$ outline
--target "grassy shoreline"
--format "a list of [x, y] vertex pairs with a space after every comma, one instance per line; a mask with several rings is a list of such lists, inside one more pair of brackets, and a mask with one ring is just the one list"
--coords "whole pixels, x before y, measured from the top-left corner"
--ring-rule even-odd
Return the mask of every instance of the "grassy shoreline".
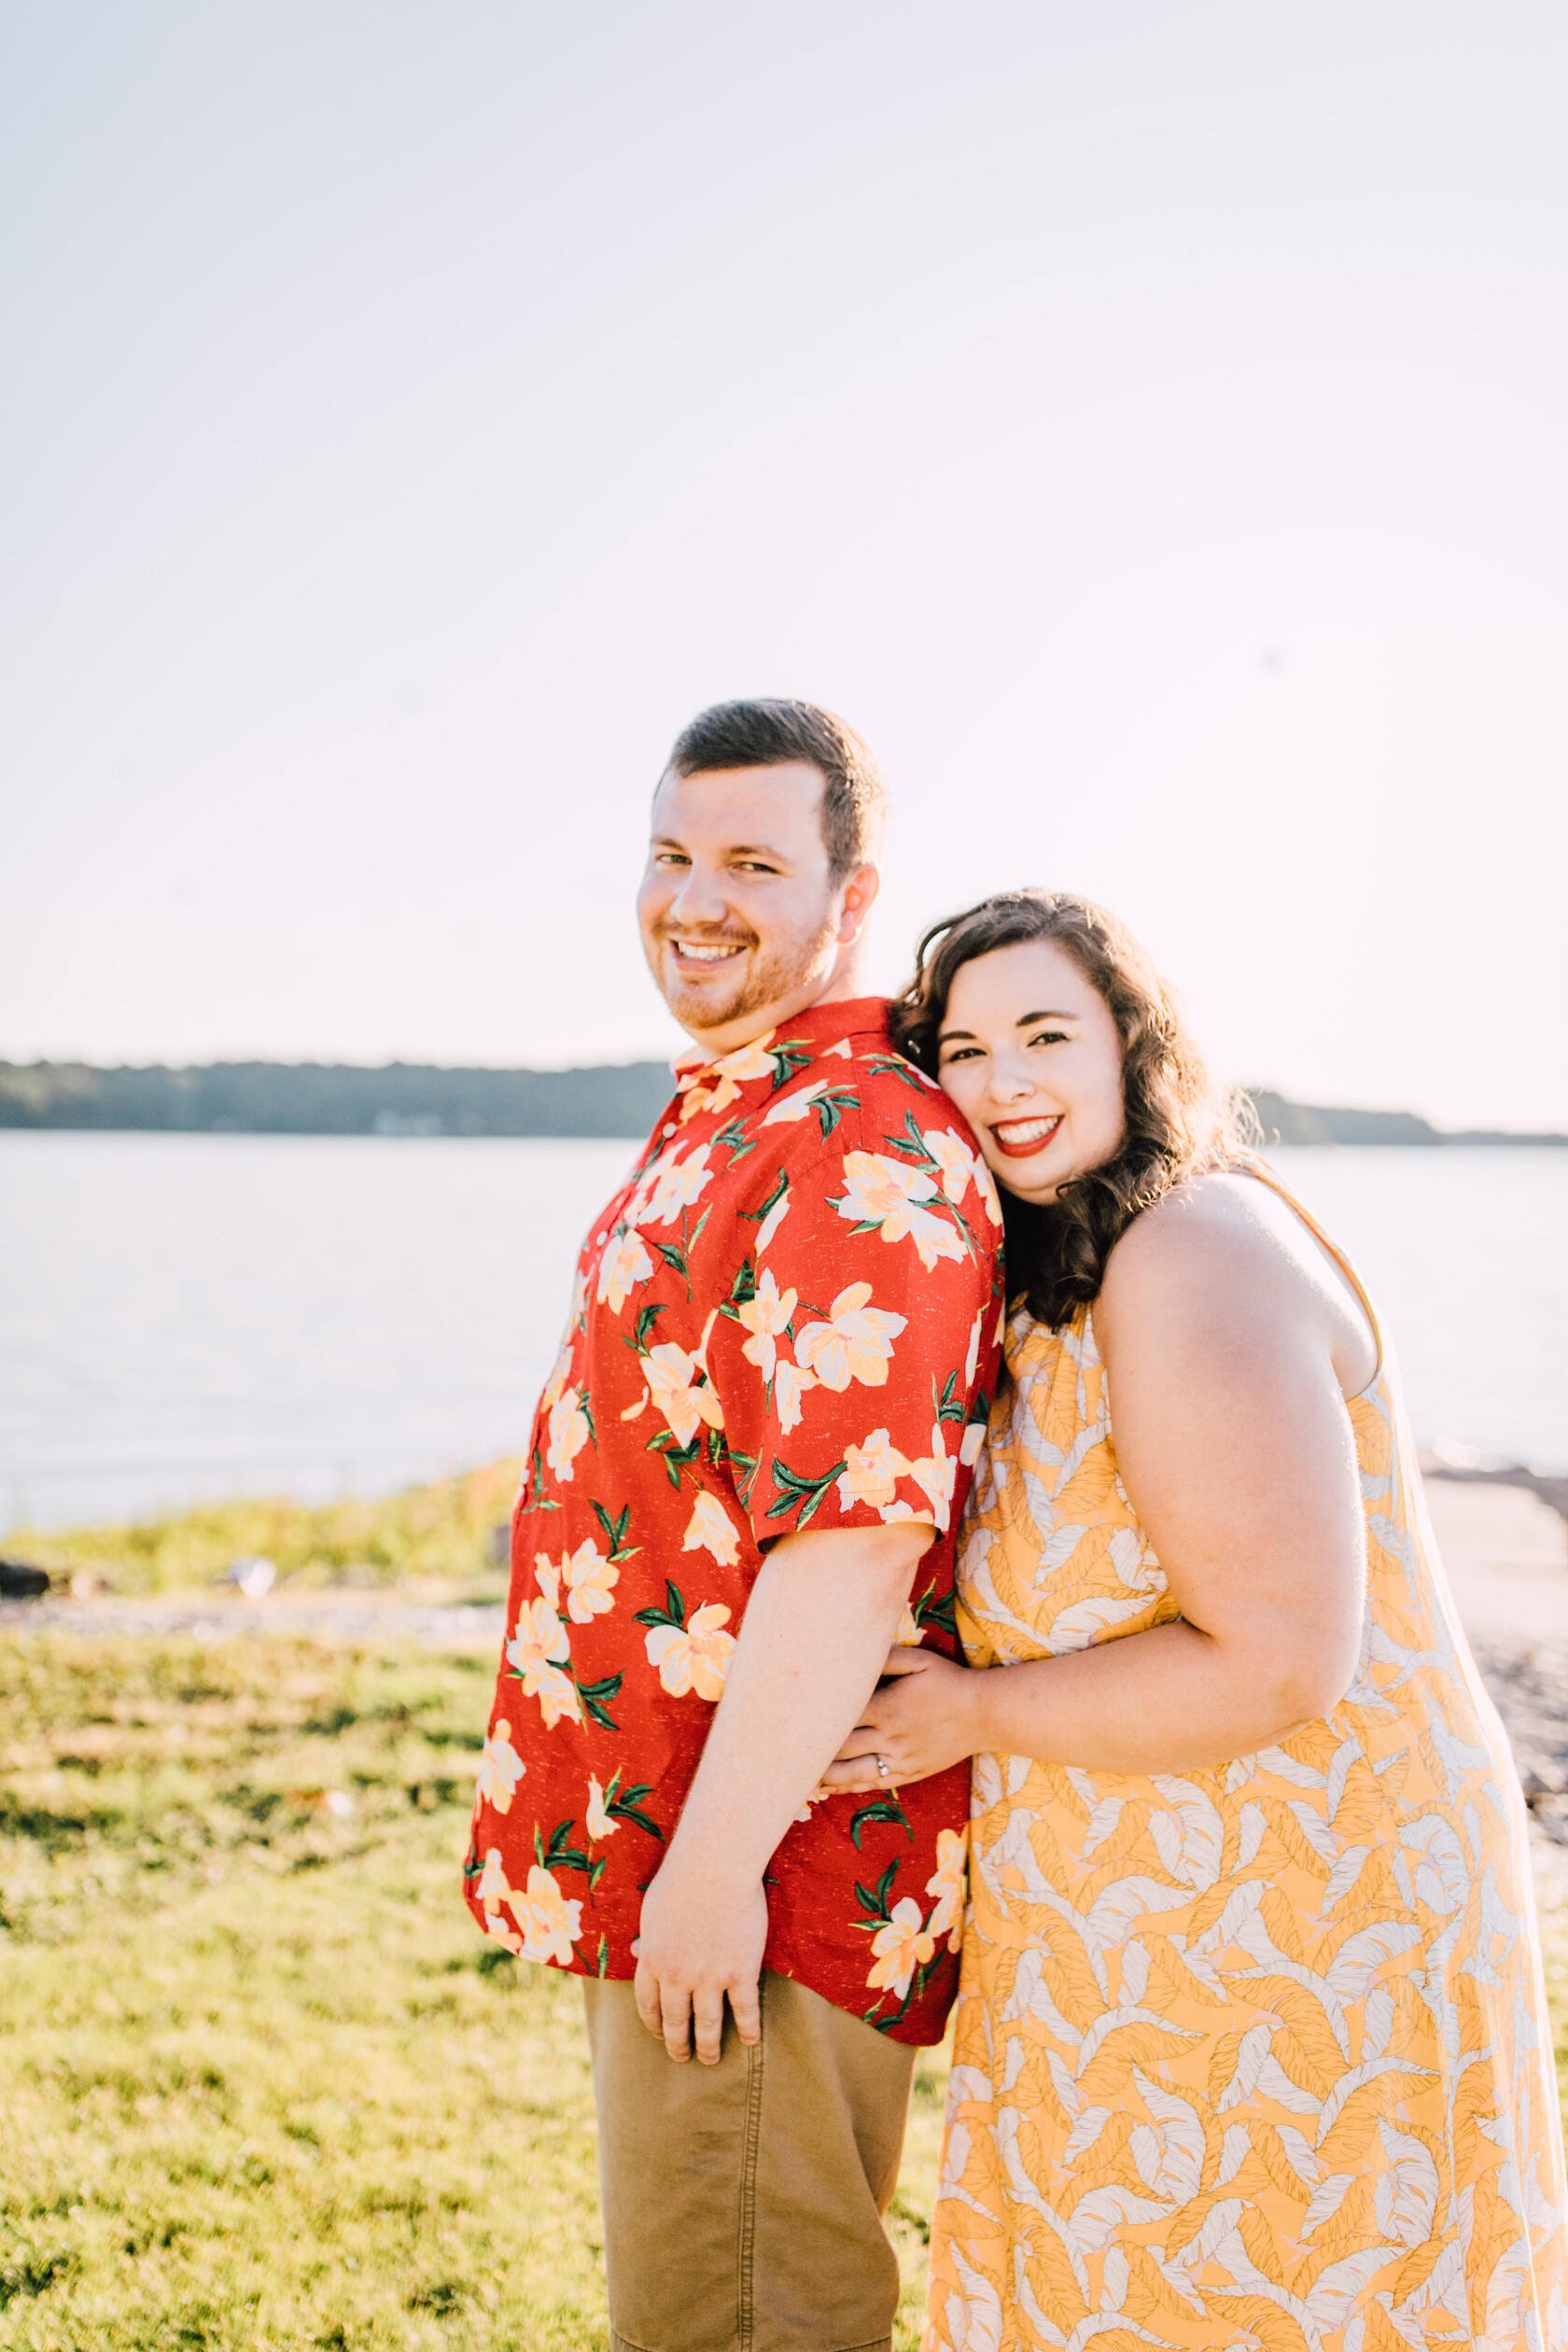
[[523, 1465], [520, 1459], [503, 1458], [463, 1475], [410, 1488], [379, 1499], [344, 1498], [326, 1505], [305, 1505], [286, 1497], [245, 1499], [134, 1521], [117, 1521], [48, 1533], [20, 1527], [3, 1539], [6, 1552], [64, 1578], [83, 1573], [129, 1596], [169, 1592], [212, 1585], [239, 1557], [260, 1555], [275, 1562], [281, 1580], [298, 1590], [342, 1585], [389, 1587], [416, 1581], [453, 1589], [467, 1597], [504, 1597], [507, 1575], [490, 1559], [491, 1532], [508, 1519]]

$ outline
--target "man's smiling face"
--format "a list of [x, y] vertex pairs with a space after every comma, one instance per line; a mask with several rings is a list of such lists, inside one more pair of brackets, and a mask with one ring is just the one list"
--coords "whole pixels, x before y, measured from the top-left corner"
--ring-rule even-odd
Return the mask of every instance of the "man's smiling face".
[[824, 776], [807, 762], [782, 764], [665, 775], [654, 798], [649, 860], [637, 902], [644, 951], [656, 984], [674, 1015], [697, 1042], [717, 1055], [730, 1051], [833, 992], [875, 891], [875, 869], [865, 868], [837, 882], [833, 877], [820, 819]]

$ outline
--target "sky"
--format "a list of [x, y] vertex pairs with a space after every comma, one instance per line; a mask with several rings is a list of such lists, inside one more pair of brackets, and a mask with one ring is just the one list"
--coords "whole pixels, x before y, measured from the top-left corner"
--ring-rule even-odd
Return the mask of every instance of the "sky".
[[630, 908], [666, 747], [694, 709], [737, 693], [797, 693], [843, 711], [878, 750], [895, 805], [872, 979], [896, 987], [921, 926], [996, 889], [1032, 881], [1102, 897], [1151, 944], [1224, 1072], [1313, 1100], [1407, 1106], [1448, 1125], [1567, 1128], [1568, 574], [1568, 14], [1553, 0], [831, 0], [764, 11], [693, 0], [565, 10], [523, 0], [272, 0], [265, 9], [187, 0], [8, 0], [0, 13], [0, 749], [6, 917], [0, 934], [0, 1057], [148, 1061], [253, 1057], [554, 1065], [668, 1053], [680, 1043], [644, 973]]

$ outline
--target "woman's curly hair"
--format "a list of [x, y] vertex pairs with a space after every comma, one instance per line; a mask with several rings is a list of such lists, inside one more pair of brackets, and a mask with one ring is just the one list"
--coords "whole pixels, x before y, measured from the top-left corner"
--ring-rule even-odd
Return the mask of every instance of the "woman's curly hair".
[[1093, 902], [1068, 893], [1026, 889], [997, 894], [932, 926], [919, 944], [915, 974], [893, 1010], [893, 1036], [901, 1051], [934, 1079], [938, 1073], [938, 1041], [955, 975], [965, 963], [1005, 945], [1048, 940], [1070, 956], [1110, 1009], [1123, 1045], [1124, 1138], [1109, 1160], [1066, 1183], [1049, 1206], [1027, 1203], [1001, 1188], [1009, 1291], [1046, 1325], [1060, 1326], [1098, 1296], [1111, 1251], [1134, 1217], [1185, 1177], [1229, 1162], [1251, 1147], [1251, 1105], [1217, 1092], [1172, 993], [1138, 941], [1119, 919]]

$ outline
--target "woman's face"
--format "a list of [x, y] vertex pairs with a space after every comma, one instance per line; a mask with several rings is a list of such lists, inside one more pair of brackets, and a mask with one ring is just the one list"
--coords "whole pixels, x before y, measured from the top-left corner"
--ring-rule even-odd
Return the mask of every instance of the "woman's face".
[[1111, 1010], [1071, 956], [1053, 941], [1036, 940], [1003, 946], [964, 963], [954, 979], [939, 1037], [939, 1082], [975, 1129], [987, 1163], [1007, 1191], [1036, 1205], [1052, 1202], [1063, 1183], [1111, 1159], [1123, 1139], [1122, 1044]]

